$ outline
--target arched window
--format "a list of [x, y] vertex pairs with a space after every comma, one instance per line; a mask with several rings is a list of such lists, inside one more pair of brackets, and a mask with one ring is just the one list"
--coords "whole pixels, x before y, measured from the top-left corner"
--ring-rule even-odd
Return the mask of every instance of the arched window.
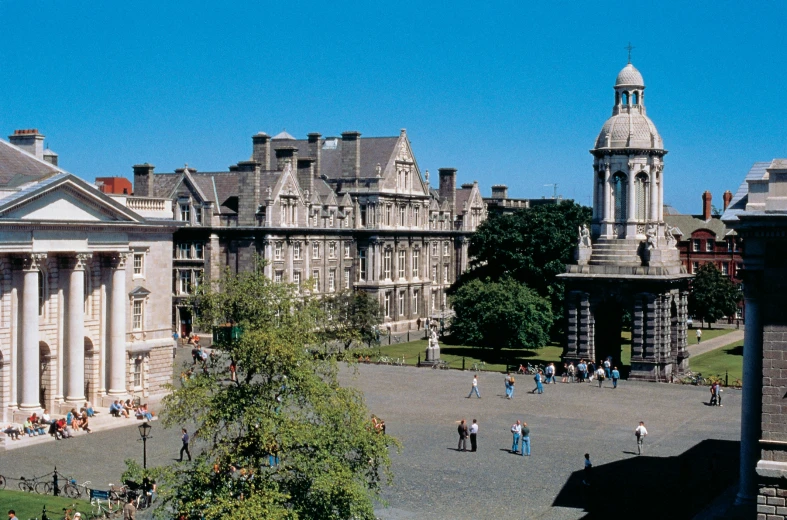
[[632, 93], [632, 104], [634, 105], [638, 105], [639, 103], [639, 93], [636, 91]]
[[624, 105], [628, 105], [629, 103], [629, 93], [625, 91], [622, 94], [622, 104]]
[[616, 172], [612, 178], [612, 194], [614, 205], [614, 220], [618, 222], [625, 222], [627, 218], [627, 176], [621, 172]]
[[615, 94], [615, 105], [619, 105], [620, 103], [620, 94], [621, 93], [617, 92]]
[[648, 208], [650, 205], [650, 183], [647, 174], [643, 173], [638, 173], [635, 178], [635, 211], [636, 219], [642, 221], [646, 220], [648, 217]]

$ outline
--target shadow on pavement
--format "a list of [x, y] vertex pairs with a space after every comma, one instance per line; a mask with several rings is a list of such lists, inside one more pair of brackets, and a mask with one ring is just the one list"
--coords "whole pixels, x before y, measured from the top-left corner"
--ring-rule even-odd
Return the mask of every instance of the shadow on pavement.
[[740, 443], [736, 441], [706, 440], [677, 457], [660, 458], [643, 455], [594, 467], [590, 476], [590, 485], [583, 485], [584, 474], [582, 470], [573, 473], [569, 478], [554, 501], [553, 506], [582, 509], [588, 512], [585, 519], [600, 518], [654, 518], [691, 519], [738, 479]]

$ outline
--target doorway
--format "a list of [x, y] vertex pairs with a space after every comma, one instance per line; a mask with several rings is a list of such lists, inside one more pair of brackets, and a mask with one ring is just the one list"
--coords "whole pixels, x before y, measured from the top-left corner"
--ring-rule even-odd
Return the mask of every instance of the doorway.
[[622, 362], [622, 351], [621, 334], [623, 323], [623, 308], [618, 301], [605, 301], [597, 305], [594, 313], [595, 323], [595, 329], [594, 342], [596, 359], [594, 361], [604, 360], [611, 356], [611, 362], [613, 366], [617, 366], [621, 372], [623, 371]]

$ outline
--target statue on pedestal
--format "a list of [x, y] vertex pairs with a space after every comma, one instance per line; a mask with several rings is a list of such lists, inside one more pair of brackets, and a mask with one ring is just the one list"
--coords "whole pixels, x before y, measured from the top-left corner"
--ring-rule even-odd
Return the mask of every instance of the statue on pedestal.
[[428, 346], [426, 350], [426, 361], [433, 363], [439, 361], [440, 357], [440, 348], [438, 342], [437, 335], [437, 331], [433, 328], [430, 333], [428, 342]]

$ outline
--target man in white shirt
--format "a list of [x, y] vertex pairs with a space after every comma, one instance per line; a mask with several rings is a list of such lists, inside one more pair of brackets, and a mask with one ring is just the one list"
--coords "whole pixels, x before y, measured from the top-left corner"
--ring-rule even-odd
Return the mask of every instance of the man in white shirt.
[[644, 424], [644, 422], [640, 421], [638, 426], [635, 430], [635, 434], [637, 441], [638, 455], [641, 455], [643, 450], [643, 445], [644, 439], [648, 434], [647, 430]]
[[517, 453], [518, 451], [521, 432], [521, 423], [518, 419], [515, 424], [512, 425], [511, 430], [513, 436], [512, 453]]
[[471, 391], [467, 397], [469, 399], [472, 395], [474, 391], [475, 393], [480, 400], [481, 397], [478, 388], [478, 382], [477, 375], [474, 375], [473, 380]]
[[473, 419], [472, 424], [469, 431], [470, 433], [471, 448], [471, 452], [477, 452], [477, 441], [478, 425], [476, 419]]

